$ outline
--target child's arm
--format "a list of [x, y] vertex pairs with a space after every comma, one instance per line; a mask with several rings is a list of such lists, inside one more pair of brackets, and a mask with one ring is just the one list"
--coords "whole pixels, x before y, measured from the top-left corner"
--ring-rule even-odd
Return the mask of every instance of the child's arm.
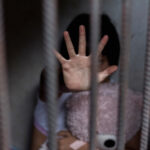
[[38, 150], [42, 144], [46, 141], [47, 137], [34, 127], [33, 132], [32, 145], [31, 150]]

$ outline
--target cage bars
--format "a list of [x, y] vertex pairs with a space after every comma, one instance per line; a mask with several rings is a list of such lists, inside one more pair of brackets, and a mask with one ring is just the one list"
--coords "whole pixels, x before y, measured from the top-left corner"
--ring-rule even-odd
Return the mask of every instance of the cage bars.
[[149, 136], [150, 130], [149, 132], [150, 128], [150, 0], [149, 3], [148, 18], [148, 22], [147, 37], [147, 43], [145, 59], [145, 63], [144, 78], [144, 101], [143, 108], [142, 125], [141, 137], [140, 146], [140, 150], [146, 150], [150, 149], [150, 147], [147, 146], [150, 146], [150, 144], [147, 143], [150, 142], [150, 134]]
[[119, 80], [120, 84], [119, 93], [119, 98], [118, 115], [118, 150], [124, 150], [125, 142], [125, 108], [126, 110], [125, 105], [127, 96], [128, 80], [129, 57], [130, 43], [130, 35], [131, 15], [131, 1], [129, 0], [122, 0], [122, 14], [121, 31], [121, 46], [120, 59], [120, 63]]
[[57, 106], [56, 102], [57, 96], [57, 89], [58, 91], [57, 84], [57, 69], [56, 71], [57, 65], [56, 59], [53, 52], [53, 51], [57, 49], [57, 11], [57, 0], [44, 0], [43, 3], [43, 14], [44, 32], [44, 50], [46, 67], [45, 69], [46, 75], [45, 73], [46, 83], [46, 97], [48, 109], [48, 125], [49, 129], [48, 134], [48, 140], [49, 150], [57, 150], [56, 133], [56, 126], [57, 110]]
[[3, 5], [2, 0], [0, 0], [0, 150], [9, 150], [10, 142], [10, 126], [9, 109], [8, 92], [8, 87], [6, 67], [6, 59], [5, 44], [4, 27], [3, 9]]
[[99, 36], [100, 30], [100, 16], [102, 0], [90, 0], [91, 6], [90, 27], [91, 25], [90, 33], [91, 37], [90, 41], [91, 41], [91, 76], [91, 91], [90, 108], [90, 126], [89, 130], [90, 136], [90, 150], [95, 150], [96, 148], [96, 124], [97, 106], [97, 71], [98, 61], [97, 52], [99, 39], [100, 35]]
[[[57, 65], [56, 60], [52, 51], [57, 49], [57, 0], [43, 0], [43, 10], [44, 32], [44, 44], [46, 67], [46, 82], [47, 80], [46, 89], [47, 93], [46, 97], [48, 101], [47, 103], [48, 107], [48, 123], [49, 129], [48, 135], [49, 150], [57, 150], [56, 137], [56, 125], [57, 107], [56, 103], [57, 93], [57, 70], [56, 72]], [[127, 0], [122, 0], [122, 29], [121, 46], [120, 69], [120, 90], [119, 99], [120, 103], [119, 108], [119, 121], [118, 146], [118, 150], [124, 150], [125, 138], [125, 101], [127, 93], [128, 81], [128, 64], [130, 45], [130, 29], [131, 5], [131, 1]], [[10, 145], [9, 114], [9, 110], [8, 93], [6, 68], [5, 51], [4, 33], [3, 18], [2, 0], [0, 0], [0, 150], [8, 150]], [[97, 87], [96, 72], [97, 63], [97, 58], [96, 54], [99, 36], [99, 26], [100, 20], [99, 13], [102, 2], [98, 0], [91, 0], [91, 39], [92, 61], [92, 71], [91, 84], [92, 82], [91, 91], [91, 101], [90, 132], [90, 150], [95, 150], [96, 142], [95, 144], [96, 138], [96, 100], [97, 93], [96, 89]], [[143, 113], [142, 130], [140, 150], [148, 150], [148, 144], [150, 116], [150, 67], [149, 69], [150, 63], [150, 9], [149, 11], [148, 25], [147, 42], [147, 47], [145, 64], [144, 93], [144, 104]]]

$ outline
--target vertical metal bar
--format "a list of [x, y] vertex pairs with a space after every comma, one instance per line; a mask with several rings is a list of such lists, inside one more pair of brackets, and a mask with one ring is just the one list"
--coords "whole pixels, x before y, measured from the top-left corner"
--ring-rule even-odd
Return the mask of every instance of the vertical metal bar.
[[150, 0], [149, 2], [148, 19], [148, 24], [147, 39], [147, 43], [145, 59], [145, 63], [144, 78], [144, 100], [143, 111], [142, 124], [142, 128], [140, 144], [140, 150], [147, 150], [148, 148], [148, 137], [150, 137], [149, 133], [150, 125], [149, 126], [150, 122]]
[[46, 67], [46, 97], [48, 109], [48, 127], [49, 125], [48, 139], [49, 149], [51, 150], [55, 150], [57, 149], [56, 134], [56, 126], [57, 108], [56, 100], [57, 98], [57, 89], [58, 91], [57, 84], [57, 69], [56, 71], [57, 66], [56, 59], [54, 55], [53, 50], [56, 50], [57, 48], [57, 24], [58, 26], [57, 19], [57, 0], [44, 0], [43, 3], [43, 10], [44, 28], [44, 44]]
[[130, 31], [131, 19], [130, 21], [131, 13], [131, 0], [122, 0], [122, 19], [121, 36], [121, 46], [120, 63], [120, 70], [119, 75], [120, 85], [119, 92], [119, 96], [118, 117], [118, 130], [119, 128], [118, 135], [118, 150], [124, 150], [125, 140], [125, 104], [127, 94], [128, 82], [128, 77], [129, 59], [130, 41]]
[[7, 77], [6, 66], [6, 62], [5, 57], [6, 59], [5, 52], [5, 45], [4, 29], [3, 12], [3, 5], [2, 0], [0, 0], [0, 150], [9, 150], [10, 144], [10, 130], [9, 113], [9, 109], [8, 92]]
[[90, 22], [91, 28], [91, 48], [92, 52], [91, 63], [91, 93], [90, 110], [90, 150], [95, 150], [96, 146], [96, 121], [97, 103], [97, 69], [98, 63], [97, 52], [99, 39], [100, 35], [99, 36], [100, 30], [100, 15], [101, 7], [102, 0], [91, 0], [91, 18]]
[[[148, 140], [148, 146], [147, 150], [150, 150], [150, 120], [149, 123], [149, 127]], [[149, 116], [150, 116], [150, 115], [149, 114]]]

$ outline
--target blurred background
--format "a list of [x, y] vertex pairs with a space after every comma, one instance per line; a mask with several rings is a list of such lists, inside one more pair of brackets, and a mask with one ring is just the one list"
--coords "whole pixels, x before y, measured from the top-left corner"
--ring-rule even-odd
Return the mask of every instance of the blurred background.
[[[43, 60], [42, 30], [42, 0], [5, 0], [4, 5], [6, 32], [6, 42], [7, 54], [9, 85], [10, 98], [11, 102], [11, 116], [12, 138], [12, 142], [14, 146], [21, 150], [28, 150], [32, 139], [32, 133], [33, 115], [34, 107], [36, 103], [37, 92], [41, 70], [42, 70], [44, 61]], [[141, 91], [143, 86], [143, 81], [144, 59], [146, 43], [147, 20], [148, 8], [148, 0], [133, 0], [132, 11], [131, 37], [132, 39], [131, 43], [130, 60], [129, 81], [131, 88], [136, 90]], [[75, 16], [81, 13], [90, 13], [90, 6], [87, 0], [59, 0], [59, 41], [62, 36], [63, 32], [71, 21]], [[106, 14], [110, 17], [118, 32], [120, 37], [121, 17], [121, 0], [105, 0], [102, 8], [102, 12]], [[114, 77], [114, 80], [117, 80], [117, 73]]]

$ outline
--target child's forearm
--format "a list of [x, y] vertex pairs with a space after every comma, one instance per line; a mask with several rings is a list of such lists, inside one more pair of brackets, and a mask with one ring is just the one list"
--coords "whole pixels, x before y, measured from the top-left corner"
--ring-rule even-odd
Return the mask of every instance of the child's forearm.
[[46, 141], [47, 137], [39, 131], [34, 127], [33, 132], [33, 136], [32, 141], [31, 150], [38, 150], [42, 144]]

